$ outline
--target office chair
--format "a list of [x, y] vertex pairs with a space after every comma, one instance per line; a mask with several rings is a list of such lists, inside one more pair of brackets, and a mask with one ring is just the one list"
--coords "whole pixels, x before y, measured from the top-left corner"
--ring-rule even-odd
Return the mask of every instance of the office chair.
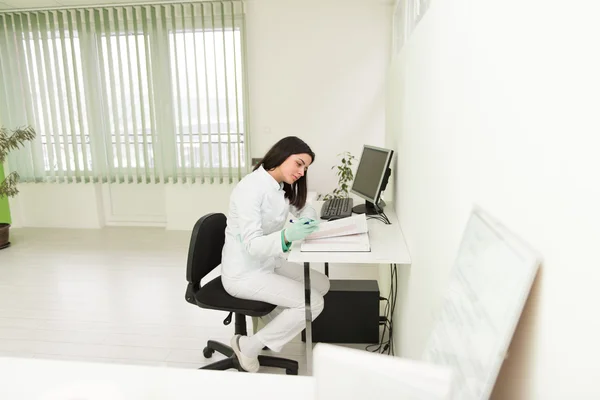
[[[229, 325], [232, 319], [232, 315], [235, 315], [235, 334], [247, 335], [246, 316], [254, 316], [258, 317], [266, 315], [274, 309], [275, 305], [263, 302], [236, 298], [228, 294], [224, 288], [220, 276], [201, 286], [200, 283], [203, 278], [221, 263], [221, 256], [225, 238], [226, 216], [220, 213], [212, 213], [204, 216], [197, 221], [192, 232], [188, 255], [187, 270], [187, 278], [188, 284], [185, 296], [187, 302], [203, 308], [230, 312], [223, 323]], [[243, 371], [235, 354], [231, 347], [216, 341], [209, 340], [203, 351], [205, 357], [210, 358], [216, 350], [228, 358], [200, 368], [214, 370], [225, 370], [233, 368]], [[284, 368], [287, 375], [298, 375], [298, 361], [269, 356], [259, 355], [258, 359], [261, 366]]]

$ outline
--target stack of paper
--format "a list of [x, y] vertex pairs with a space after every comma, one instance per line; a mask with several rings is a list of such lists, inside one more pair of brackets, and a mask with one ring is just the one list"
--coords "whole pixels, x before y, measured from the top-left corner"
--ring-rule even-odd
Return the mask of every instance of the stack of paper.
[[334, 251], [353, 252], [366, 252], [370, 251], [370, 246], [368, 232], [368, 228], [365, 214], [360, 214], [354, 216], [337, 220], [321, 223], [318, 231], [308, 236], [301, 245], [301, 251], [306, 252], [314, 252], [323, 251], [330, 252]]

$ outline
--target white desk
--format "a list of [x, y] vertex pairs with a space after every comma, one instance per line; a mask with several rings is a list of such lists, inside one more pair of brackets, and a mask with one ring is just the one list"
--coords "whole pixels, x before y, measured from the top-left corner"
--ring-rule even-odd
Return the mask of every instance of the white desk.
[[202, 399], [261, 400], [278, 400], [284, 397], [288, 400], [312, 400], [315, 396], [315, 385], [312, 377], [265, 374], [251, 374], [228, 371], [217, 371], [145, 366], [18, 358], [0, 358], [0, 400], [71, 400], [75, 399], [96, 400]]
[[269, 374], [253, 374], [237, 372], [187, 369], [131, 365], [90, 363], [86, 362], [0, 357], [0, 400], [138, 400], [188, 399], [273, 400], [327, 400], [340, 398], [347, 400], [417, 398], [424, 400], [447, 400], [451, 393], [451, 370], [426, 363], [319, 343], [315, 349], [315, 377]]
[[[310, 303], [310, 262], [336, 263], [371, 264], [410, 264], [411, 260], [406, 243], [395, 213], [390, 206], [383, 210], [392, 224], [387, 225], [376, 219], [367, 220], [371, 250], [370, 252], [300, 252], [300, 243], [294, 243], [288, 257], [288, 261], [304, 264], [305, 299], [306, 319], [306, 338], [307, 372], [311, 376], [312, 368], [312, 319]], [[324, 202], [320, 201], [312, 203], [319, 214], [321, 207]]]

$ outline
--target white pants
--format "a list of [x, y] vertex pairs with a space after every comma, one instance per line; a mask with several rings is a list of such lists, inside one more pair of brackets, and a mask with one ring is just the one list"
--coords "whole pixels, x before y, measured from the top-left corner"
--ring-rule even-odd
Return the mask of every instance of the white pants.
[[[272, 272], [257, 272], [246, 277], [233, 279], [222, 277], [224, 287], [230, 295], [244, 299], [263, 301], [277, 306], [272, 312], [263, 318], [266, 324], [257, 334], [259, 340], [270, 349], [277, 352], [281, 351], [284, 345], [290, 341], [305, 328], [305, 305], [304, 270], [302, 265], [284, 261]], [[324, 274], [311, 269], [310, 273], [311, 289], [311, 303], [312, 321], [319, 316], [325, 306], [323, 296], [328, 292], [330, 285], [329, 280]]]

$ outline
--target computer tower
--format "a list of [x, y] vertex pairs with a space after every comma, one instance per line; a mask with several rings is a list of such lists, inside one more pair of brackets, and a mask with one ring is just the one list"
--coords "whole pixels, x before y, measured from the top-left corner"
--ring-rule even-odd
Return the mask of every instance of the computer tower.
[[[323, 312], [312, 324], [312, 334], [313, 342], [340, 343], [379, 343], [379, 299], [380, 295], [377, 280], [330, 280], [331, 288], [324, 298], [325, 304]], [[306, 340], [305, 331], [302, 331], [302, 341]]]

